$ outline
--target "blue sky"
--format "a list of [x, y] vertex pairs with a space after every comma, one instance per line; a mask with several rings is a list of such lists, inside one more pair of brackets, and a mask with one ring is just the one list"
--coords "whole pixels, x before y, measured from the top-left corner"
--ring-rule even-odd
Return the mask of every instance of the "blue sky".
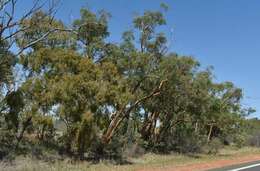
[[[162, 1], [170, 6], [169, 11], [166, 13], [167, 25], [161, 29], [171, 38], [171, 46], [170, 50], [183, 55], [191, 55], [201, 62], [203, 68], [212, 64], [216, 78], [216, 81], [231, 81], [244, 90], [244, 96], [243, 105], [250, 106], [258, 110], [253, 116], [260, 116], [260, 81], [259, 77], [260, 71], [260, 0], [165, 0], [62, 0], [57, 15], [57, 17], [70, 24], [73, 19], [79, 18], [79, 8], [86, 7], [94, 11], [104, 9], [112, 14], [110, 21], [110, 29], [111, 35], [109, 40], [115, 42], [119, 42], [123, 31], [127, 30], [132, 28], [131, 22], [133, 17], [137, 14], [141, 14], [145, 10], [158, 10]], [[30, 5], [30, 1], [23, 1], [19, 13], [25, 6]]]

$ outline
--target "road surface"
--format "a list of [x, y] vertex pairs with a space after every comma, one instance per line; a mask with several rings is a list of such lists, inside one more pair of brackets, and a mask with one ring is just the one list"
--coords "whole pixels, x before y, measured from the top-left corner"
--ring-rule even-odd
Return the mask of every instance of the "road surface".
[[260, 161], [254, 161], [256, 162], [252, 162], [238, 165], [225, 167], [223, 168], [215, 169], [207, 170], [210, 171], [260, 171]]

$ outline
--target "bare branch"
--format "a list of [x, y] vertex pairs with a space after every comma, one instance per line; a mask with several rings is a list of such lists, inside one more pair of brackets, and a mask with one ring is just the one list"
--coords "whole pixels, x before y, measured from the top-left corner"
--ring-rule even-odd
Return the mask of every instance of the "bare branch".
[[[11, 6], [10, 7], [9, 11], [3, 11], [3, 16], [1, 17], [0, 32], [0, 37], [1, 41], [5, 41], [9, 42], [9, 49], [13, 46], [14, 42], [14, 37], [18, 34], [22, 32], [24, 32], [30, 28], [30, 26], [25, 26], [21, 28], [20, 25], [27, 19], [45, 6], [47, 2], [51, 1], [45, 0], [43, 3], [41, 0], [36, 0], [33, 5], [22, 17], [17, 20], [14, 20], [15, 11], [18, 0], [8, 0], [1, 4], [0, 5], [0, 10], [4, 10], [6, 5], [7, 6]], [[42, 40], [48, 36], [50, 34], [57, 31], [68, 31], [77, 34], [76, 32], [71, 29], [65, 29], [53, 28], [55, 29], [51, 29], [45, 33], [45, 34], [38, 38], [30, 42], [19, 50], [15, 55], [17, 56], [21, 54], [22, 52], [36, 43]], [[59, 2], [60, 1], [53, 1], [49, 4], [49, 8], [48, 11], [44, 17], [50, 17], [50, 25], [54, 19], [54, 13], [55, 15], [57, 11], [55, 8]], [[6, 32], [9, 31], [8, 33]]]
[[0, 5], [0, 11], [2, 11], [5, 7], [5, 6], [9, 4], [11, 0], [7, 0], [4, 2], [2, 1]]

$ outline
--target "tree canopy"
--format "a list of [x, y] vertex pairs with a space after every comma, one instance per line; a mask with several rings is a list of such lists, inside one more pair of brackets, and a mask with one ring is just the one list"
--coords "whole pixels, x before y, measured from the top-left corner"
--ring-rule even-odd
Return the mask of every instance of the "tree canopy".
[[[30, 11], [17, 21], [13, 21], [12, 11], [7, 11], [3, 6], [15, 6], [15, 1], [10, 0], [1, 5], [1, 17], [0, 40], [0, 86], [1, 90], [0, 101], [0, 158], [5, 156], [12, 152], [21, 151], [25, 144], [40, 144], [46, 148], [52, 148], [63, 154], [74, 155], [83, 159], [86, 153], [95, 157], [110, 156], [120, 150], [124, 150], [129, 146], [137, 144], [150, 151], [169, 152], [169, 151], [194, 152], [201, 146], [209, 144], [213, 139], [218, 138], [222, 143], [236, 143], [237, 136], [242, 134], [245, 118], [252, 110], [243, 108], [241, 104], [243, 92], [231, 82], [216, 83], [211, 68], [202, 69], [199, 62], [192, 56], [181, 56], [168, 50], [166, 34], [157, 31], [159, 27], [167, 23], [161, 11], [147, 11], [133, 19], [133, 29], [123, 33], [121, 42], [115, 43], [110, 42], [106, 39], [109, 35], [108, 26], [110, 14], [104, 11], [96, 13], [84, 8], [80, 12], [80, 17], [70, 26], [52, 16], [49, 12], [45, 11], [36, 4]], [[22, 81], [18, 81], [14, 69], [18, 67], [22, 68], [23, 75]], [[18, 53], [13, 52], [10, 47], [14, 45], [18, 48]], [[5, 33], [5, 29], [13, 29], [10, 35]], [[24, 151], [30, 151], [29, 147]]]

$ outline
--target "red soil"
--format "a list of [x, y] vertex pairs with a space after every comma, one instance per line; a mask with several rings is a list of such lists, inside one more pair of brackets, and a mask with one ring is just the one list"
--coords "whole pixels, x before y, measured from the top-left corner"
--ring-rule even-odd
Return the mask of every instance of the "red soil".
[[140, 170], [141, 171], [201, 171], [211, 169], [224, 167], [226, 166], [239, 164], [251, 162], [255, 161], [260, 160], [260, 155], [246, 155], [248, 156], [236, 157], [235, 157], [231, 159], [225, 159], [213, 161], [198, 163], [185, 165], [183, 166], [168, 166], [157, 168], [148, 168]]

